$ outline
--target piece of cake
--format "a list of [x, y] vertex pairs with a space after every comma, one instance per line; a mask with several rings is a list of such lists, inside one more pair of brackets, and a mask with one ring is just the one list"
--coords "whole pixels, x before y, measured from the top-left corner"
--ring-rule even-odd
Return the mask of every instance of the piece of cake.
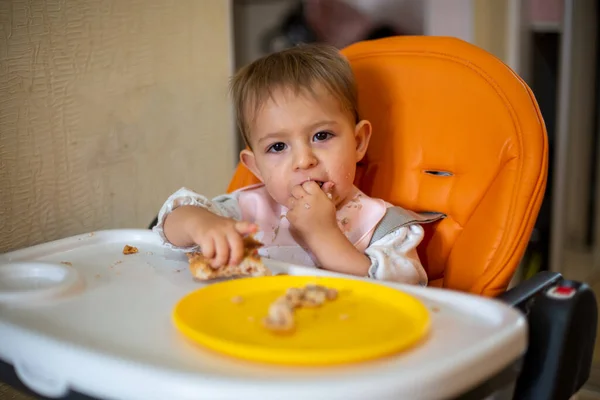
[[193, 276], [197, 279], [202, 281], [223, 278], [250, 276], [266, 276], [271, 275], [271, 271], [264, 265], [258, 253], [258, 249], [264, 245], [250, 236], [244, 237], [244, 254], [242, 262], [237, 265], [227, 265], [217, 268], [213, 268], [207, 259], [203, 256], [201, 252], [197, 252], [187, 253], [189, 263], [189, 267]]

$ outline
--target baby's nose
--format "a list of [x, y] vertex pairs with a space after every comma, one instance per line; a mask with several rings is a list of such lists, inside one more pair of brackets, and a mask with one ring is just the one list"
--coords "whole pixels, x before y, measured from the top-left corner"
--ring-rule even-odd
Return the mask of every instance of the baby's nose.
[[317, 165], [318, 161], [314, 153], [310, 150], [303, 150], [299, 151], [295, 158], [294, 169], [297, 170], [308, 169], [313, 167]]

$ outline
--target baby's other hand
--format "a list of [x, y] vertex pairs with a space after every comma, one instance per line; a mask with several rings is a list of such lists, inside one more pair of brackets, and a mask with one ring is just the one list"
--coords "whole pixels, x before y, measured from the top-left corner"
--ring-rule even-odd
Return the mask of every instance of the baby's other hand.
[[324, 183], [322, 189], [315, 181], [309, 181], [293, 188], [288, 204], [288, 209], [287, 218], [294, 229], [300, 233], [307, 242], [308, 235], [312, 235], [329, 232], [338, 228], [336, 220], [336, 210], [335, 205], [331, 199], [331, 194], [329, 194], [333, 188], [333, 182], [328, 182]]
[[243, 259], [244, 249], [243, 236], [256, 232], [258, 228], [256, 224], [243, 221], [237, 221], [207, 212], [200, 215], [193, 221], [189, 225], [189, 234], [195, 244], [199, 245], [203, 256], [210, 261], [210, 265], [214, 268], [218, 268], [225, 265], [239, 265]]

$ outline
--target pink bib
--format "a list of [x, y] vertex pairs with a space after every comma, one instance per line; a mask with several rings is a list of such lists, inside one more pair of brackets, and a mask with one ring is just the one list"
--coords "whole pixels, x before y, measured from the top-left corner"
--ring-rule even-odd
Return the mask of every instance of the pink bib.
[[[276, 203], [271, 197], [263, 184], [256, 184], [238, 190], [238, 200], [243, 220], [256, 223], [260, 230], [254, 237], [264, 243], [264, 247], [258, 251], [261, 256], [299, 265], [312, 266], [317, 266], [317, 262], [310, 250], [303, 248], [291, 235], [289, 222], [286, 217], [287, 208]], [[367, 248], [377, 224], [385, 215], [387, 208], [391, 205], [382, 200], [370, 198], [355, 187], [355, 194], [349, 202], [337, 211], [336, 216], [339, 228], [356, 248], [362, 252]]]

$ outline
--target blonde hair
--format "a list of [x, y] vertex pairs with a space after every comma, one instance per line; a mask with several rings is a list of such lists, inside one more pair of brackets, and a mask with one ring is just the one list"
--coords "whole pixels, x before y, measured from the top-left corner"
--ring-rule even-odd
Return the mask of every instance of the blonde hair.
[[268, 55], [257, 60], [239, 70], [232, 78], [230, 84], [230, 90], [234, 104], [238, 126], [247, 145], [250, 146], [249, 137], [249, 128], [256, 114], [267, 99], [272, 97], [275, 90], [283, 88], [292, 90], [296, 93], [307, 90], [314, 95], [314, 87], [321, 85], [333, 96], [339, 101], [341, 106], [358, 122], [357, 101], [357, 94], [354, 76], [348, 60], [333, 46], [321, 44], [304, 44]]

